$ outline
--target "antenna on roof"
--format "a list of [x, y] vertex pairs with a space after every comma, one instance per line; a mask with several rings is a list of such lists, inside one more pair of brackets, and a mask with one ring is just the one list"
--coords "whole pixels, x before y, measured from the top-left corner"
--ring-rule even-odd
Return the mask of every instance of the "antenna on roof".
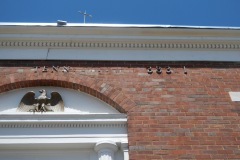
[[91, 15], [86, 13], [86, 10], [85, 12], [79, 11], [78, 12], [84, 16], [84, 23], [85, 25], [86, 16], [91, 17], [93, 16]]

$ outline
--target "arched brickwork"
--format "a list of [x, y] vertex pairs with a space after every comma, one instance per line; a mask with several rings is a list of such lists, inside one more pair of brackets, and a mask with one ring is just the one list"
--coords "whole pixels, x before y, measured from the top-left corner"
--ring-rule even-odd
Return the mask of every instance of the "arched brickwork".
[[25, 74], [21, 73], [14, 73], [14, 74], [3, 76], [1, 76], [0, 89], [0, 93], [16, 89], [28, 87], [43, 86], [54, 86], [59, 87], [68, 88], [81, 91], [89, 94], [107, 103], [115, 108], [122, 113], [126, 113], [132, 108], [136, 105], [135, 103], [122, 93], [120, 89], [99, 80], [86, 76], [82, 76], [69, 73], [70, 75], [66, 76], [62, 73], [58, 73], [58, 75], [54, 74], [40, 74], [36, 75], [35, 73], [29, 73]]

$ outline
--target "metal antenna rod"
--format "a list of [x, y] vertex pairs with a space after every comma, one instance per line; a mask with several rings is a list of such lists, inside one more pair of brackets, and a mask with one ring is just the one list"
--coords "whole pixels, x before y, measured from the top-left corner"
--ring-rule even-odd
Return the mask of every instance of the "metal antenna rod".
[[85, 12], [79, 11], [78, 12], [84, 16], [84, 25], [86, 21], [86, 16], [91, 17], [93, 16], [91, 15], [86, 13], [86, 10]]

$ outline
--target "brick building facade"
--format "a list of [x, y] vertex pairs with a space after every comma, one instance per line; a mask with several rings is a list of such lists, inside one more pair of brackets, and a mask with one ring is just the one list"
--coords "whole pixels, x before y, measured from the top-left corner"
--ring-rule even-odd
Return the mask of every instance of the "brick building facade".
[[[4, 93], [16, 89], [39, 86], [50, 86], [68, 88], [81, 91], [91, 95], [105, 102], [120, 112], [127, 115], [127, 124], [129, 159], [134, 160], [185, 159], [240, 159], [240, 135], [239, 116], [240, 102], [231, 99], [230, 92], [240, 92], [240, 33], [238, 28], [208, 28], [152, 26], [67, 26], [60, 27], [56, 26], [40, 26], [32, 25], [26, 26], [5, 24], [1, 26], [0, 41], [0, 67], [0, 92]], [[158, 73], [156, 67], [161, 67]], [[69, 67], [67, 72], [64, 67]]]

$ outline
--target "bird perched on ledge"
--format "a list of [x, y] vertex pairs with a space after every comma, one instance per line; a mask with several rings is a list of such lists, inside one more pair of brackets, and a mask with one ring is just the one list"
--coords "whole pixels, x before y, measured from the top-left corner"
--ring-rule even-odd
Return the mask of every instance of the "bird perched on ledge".
[[35, 93], [32, 91], [29, 92], [25, 94], [21, 100], [17, 109], [17, 112], [63, 112], [64, 110], [64, 104], [61, 95], [57, 92], [52, 92], [51, 94], [51, 98], [49, 98], [48, 99], [46, 90], [43, 89], [39, 91], [40, 93], [40, 94], [36, 99], [35, 97]]

